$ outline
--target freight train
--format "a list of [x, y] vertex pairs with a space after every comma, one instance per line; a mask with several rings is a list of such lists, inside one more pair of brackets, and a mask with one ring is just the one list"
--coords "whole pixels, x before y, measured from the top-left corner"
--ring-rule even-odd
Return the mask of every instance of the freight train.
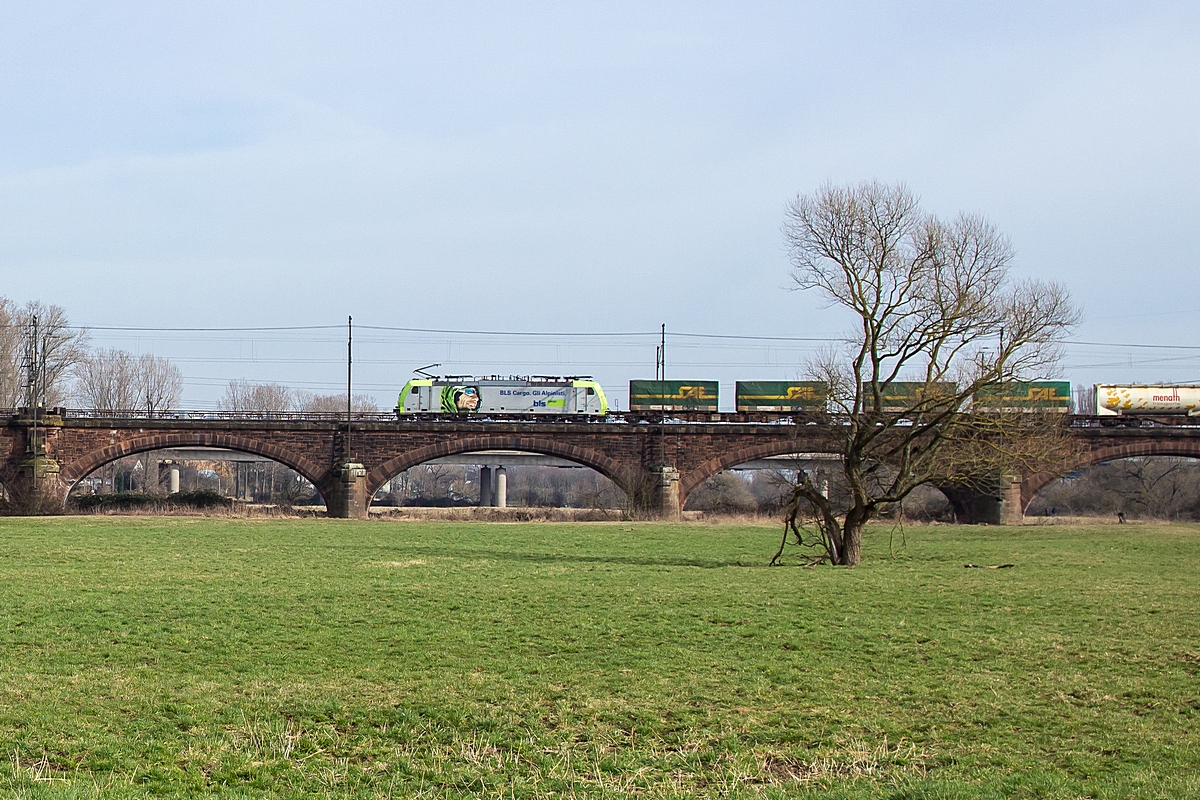
[[[548, 376], [500, 377], [447, 376], [409, 380], [400, 394], [395, 411], [400, 418], [462, 416], [604, 417], [611, 412], [602, 386], [589, 376], [552, 377]], [[1087, 406], [1078, 413], [1097, 416], [1129, 416], [1200, 417], [1200, 385], [1121, 385], [1099, 384], [1093, 387]], [[813, 381], [738, 381], [735, 386], [735, 411], [748, 420], [824, 414], [831, 410], [827, 384]], [[719, 385], [717, 381], [687, 380], [630, 380], [628, 413], [701, 419], [719, 412]], [[1071, 387], [1068, 381], [1012, 382], [975, 395], [970, 408], [987, 413], [1041, 412], [1064, 413], [1071, 412]], [[911, 407], [924, 397], [955, 394], [958, 388], [952, 383], [895, 382], [888, 385], [883, 396], [883, 410], [895, 413]]]

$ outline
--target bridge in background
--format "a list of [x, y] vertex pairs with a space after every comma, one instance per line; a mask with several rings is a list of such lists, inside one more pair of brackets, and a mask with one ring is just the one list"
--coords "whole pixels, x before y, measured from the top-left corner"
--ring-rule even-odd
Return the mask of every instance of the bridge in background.
[[[374, 495], [385, 483], [411, 467], [437, 461], [504, 466], [495, 453], [526, 454], [591, 468], [607, 477], [628, 495], [632, 506], [646, 513], [676, 518], [693, 490], [718, 472], [739, 467], [798, 466], [837, 452], [841, 426], [834, 424], [788, 424], [739, 421], [738, 415], [714, 415], [705, 422], [655, 422], [617, 418], [566, 421], [400, 420], [388, 414], [358, 414], [350, 426], [336, 415], [175, 413], [165, 417], [108, 416], [58, 409], [39, 418], [36, 428], [28, 415], [13, 413], [0, 431], [0, 481], [18, 506], [36, 501], [64, 506], [69, 490], [95, 470], [125, 456], [151, 451], [215, 448], [272, 460], [291, 468], [313, 484], [333, 517], [364, 518]], [[1063, 422], [1082, 445], [1079, 467], [1122, 458], [1161, 455], [1200, 458], [1200, 425], [1144, 423], [1111, 427], [1112, 418], [1068, 417]], [[1030, 501], [1055, 475], [1023, 474], [977, 481], [977, 487], [942, 487], [961, 522], [1009, 523], [1019, 521]]]

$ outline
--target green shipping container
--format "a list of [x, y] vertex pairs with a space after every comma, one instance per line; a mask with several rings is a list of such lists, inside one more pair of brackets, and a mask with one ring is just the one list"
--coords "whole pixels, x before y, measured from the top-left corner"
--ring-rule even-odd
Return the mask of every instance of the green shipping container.
[[[928, 384], [921, 382], [896, 381], [883, 388], [883, 411], [892, 413], [905, 411], [914, 407], [928, 394], [936, 396], [953, 396], [957, 391], [956, 384], [949, 382], [936, 382]], [[871, 404], [870, 385], [864, 382], [863, 389], [864, 406], [869, 408]]]
[[736, 407], [738, 412], [772, 411], [786, 412], [807, 409], [825, 410], [828, 399], [828, 386], [824, 382], [814, 381], [795, 382], [779, 381], [766, 381], [744, 382], [738, 381], [736, 385]]
[[997, 412], [1048, 410], [1063, 413], [1069, 412], [1071, 407], [1071, 386], [1069, 381], [1047, 381], [1045, 382], [1016, 382], [988, 388], [977, 393], [975, 397], [974, 411]]
[[718, 381], [682, 381], [630, 380], [629, 405], [631, 411], [697, 411], [716, 412], [718, 408]]

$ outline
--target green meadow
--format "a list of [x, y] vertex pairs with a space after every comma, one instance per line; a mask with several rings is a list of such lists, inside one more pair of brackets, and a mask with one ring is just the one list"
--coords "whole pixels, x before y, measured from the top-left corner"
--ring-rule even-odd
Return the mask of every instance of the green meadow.
[[871, 530], [860, 568], [767, 566], [779, 533], [771, 526], [648, 523], [502, 524], [120, 517], [0, 518], [0, 796], [29, 798], [254, 797], [580, 797], [1091, 798], [1200, 796], [1200, 525], [998, 528], [937, 526]]

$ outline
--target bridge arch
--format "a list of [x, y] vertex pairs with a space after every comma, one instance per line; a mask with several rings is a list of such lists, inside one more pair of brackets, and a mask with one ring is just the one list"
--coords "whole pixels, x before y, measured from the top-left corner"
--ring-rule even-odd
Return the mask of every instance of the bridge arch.
[[368, 503], [372, 501], [375, 494], [387, 481], [413, 467], [440, 457], [483, 451], [498, 450], [518, 451], [561, 458], [592, 469], [609, 479], [629, 496], [634, 477], [630, 467], [604, 454], [591, 449], [534, 437], [510, 435], [483, 435], [445, 441], [408, 451], [386, 461], [368, 473], [366, 486]]
[[200, 430], [201, 431], [145, 435], [118, 442], [85, 454], [61, 468], [60, 483], [64, 485], [63, 498], [64, 504], [73, 487], [86, 476], [103, 466], [124, 457], [150, 451], [188, 447], [207, 447], [249, 453], [277, 462], [293, 470], [310, 482], [328, 503], [331, 480], [327, 469], [305, 458], [277, 445], [240, 435]]
[[[798, 453], [796, 440], [787, 439], [751, 445], [728, 452], [703, 462], [681, 477], [679, 485], [679, 505], [683, 508], [692, 492], [706, 481], [719, 473], [757, 459], [794, 454]], [[810, 447], [802, 451], [812, 453], [835, 453], [835, 451]]]
[[[1105, 462], [1137, 457], [1170, 456], [1200, 459], [1200, 439], [1187, 438], [1144, 441], [1120, 445], [1112, 445], [1091, 449], [1073, 469], [1081, 469]], [[1033, 500], [1047, 485], [1058, 479], [1057, 475], [1040, 473], [1026, 477], [1021, 483], [1021, 500], [1022, 512], [1026, 511]]]

